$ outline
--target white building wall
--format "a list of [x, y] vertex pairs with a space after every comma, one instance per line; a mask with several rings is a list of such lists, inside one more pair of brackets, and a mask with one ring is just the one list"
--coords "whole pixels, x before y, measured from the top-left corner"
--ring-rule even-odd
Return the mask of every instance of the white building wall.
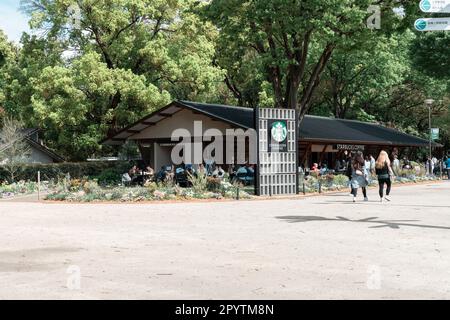
[[189, 110], [183, 109], [172, 116], [160, 121], [156, 125], [148, 127], [139, 133], [128, 138], [133, 140], [150, 139], [170, 138], [176, 129], [187, 129], [193, 136], [194, 132], [194, 121], [201, 121], [203, 131], [214, 128], [219, 130], [225, 134], [225, 129], [230, 129], [233, 127], [222, 121], [215, 121], [205, 115], [199, 114], [195, 114]]

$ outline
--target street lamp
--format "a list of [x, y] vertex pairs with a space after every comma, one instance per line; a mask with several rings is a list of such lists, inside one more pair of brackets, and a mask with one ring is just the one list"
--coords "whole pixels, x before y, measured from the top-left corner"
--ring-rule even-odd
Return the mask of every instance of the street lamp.
[[427, 99], [424, 101], [428, 108], [429, 112], [429, 161], [430, 161], [429, 165], [430, 175], [434, 173], [432, 171], [431, 173], [432, 164], [431, 166], [432, 152], [432, 146], [431, 127], [431, 107], [434, 102], [434, 100], [432, 99]]

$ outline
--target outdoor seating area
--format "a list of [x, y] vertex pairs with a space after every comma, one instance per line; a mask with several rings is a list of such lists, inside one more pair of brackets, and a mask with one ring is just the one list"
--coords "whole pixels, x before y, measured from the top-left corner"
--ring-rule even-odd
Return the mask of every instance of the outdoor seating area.
[[227, 179], [234, 184], [239, 184], [243, 186], [249, 186], [255, 184], [255, 170], [253, 165], [231, 166], [227, 166], [225, 171], [221, 165], [218, 165], [213, 162], [195, 165], [191, 164], [182, 164], [177, 166], [169, 164], [162, 166], [157, 172], [149, 166], [142, 165], [142, 160], [131, 168], [128, 172], [122, 174], [121, 179], [122, 186], [143, 186], [149, 183], [173, 183], [183, 188], [192, 187], [192, 183], [189, 177], [198, 177], [199, 174], [221, 180]]

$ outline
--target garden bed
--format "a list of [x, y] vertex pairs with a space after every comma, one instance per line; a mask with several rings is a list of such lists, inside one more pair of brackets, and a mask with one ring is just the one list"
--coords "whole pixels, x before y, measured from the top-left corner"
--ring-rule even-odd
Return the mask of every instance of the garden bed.
[[[201, 177], [193, 180], [193, 186], [189, 188], [182, 188], [172, 183], [149, 183], [144, 186], [130, 187], [119, 185], [100, 186], [96, 180], [87, 179], [64, 179], [57, 182], [41, 182], [41, 192], [46, 193], [45, 200], [54, 201], [83, 202], [132, 202], [165, 201], [210, 200], [236, 199], [239, 191], [239, 199], [246, 199], [254, 198], [250, 193], [248, 188], [232, 184], [226, 180], [222, 180], [206, 177]], [[299, 194], [311, 195], [321, 193], [347, 191], [349, 182], [348, 177], [341, 175], [326, 175], [322, 176], [309, 176], [306, 180], [299, 179]], [[7, 199], [32, 194], [38, 191], [37, 183], [21, 181], [17, 183], [0, 185], [0, 199]], [[437, 181], [439, 177], [431, 176], [422, 176], [409, 174], [404, 176], [398, 176], [393, 179], [393, 184], [410, 184]], [[378, 183], [376, 178], [371, 178], [369, 187], [376, 187]]]
[[[304, 180], [300, 180], [299, 185], [299, 189], [300, 193], [310, 194], [317, 193], [333, 191], [337, 191], [346, 190], [349, 188], [349, 180], [347, 176], [341, 175], [325, 175], [323, 176], [308, 176], [308, 178]], [[404, 176], [398, 176], [392, 179], [392, 184], [407, 184], [431, 181], [435, 181], [439, 180], [439, 177], [435, 176], [417, 175], [409, 174]], [[373, 187], [378, 186], [378, 181], [375, 175], [369, 181], [369, 187]], [[302, 188], [304, 183], [304, 189]]]
[[174, 200], [209, 199], [231, 199], [236, 198], [239, 189], [239, 197], [245, 199], [251, 198], [249, 194], [238, 186], [234, 185], [227, 181], [204, 177], [200, 177], [193, 180], [192, 187], [188, 188], [183, 188], [172, 183], [149, 183], [143, 186], [128, 187], [120, 185], [114, 186], [100, 186], [96, 181], [86, 180], [71, 180], [59, 185], [57, 189], [47, 195], [45, 199], [55, 201], [82, 202], [134, 202], [151, 201]]
[[[19, 182], [11, 184], [4, 183], [0, 185], [0, 199], [5, 199], [14, 198], [20, 196], [28, 195], [33, 194], [38, 192], [38, 184], [35, 182], [31, 182], [19, 181]], [[41, 192], [47, 192], [51, 188], [48, 182], [44, 182], [46, 183], [41, 183]]]

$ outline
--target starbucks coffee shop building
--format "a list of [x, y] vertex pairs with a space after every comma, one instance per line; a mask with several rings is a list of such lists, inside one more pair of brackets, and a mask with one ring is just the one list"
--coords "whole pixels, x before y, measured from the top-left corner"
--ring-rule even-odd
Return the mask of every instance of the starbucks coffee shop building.
[[[238, 165], [255, 164], [255, 177], [257, 193], [262, 195], [293, 194], [297, 192], [297, 175], [299, 167], [308, 168], [314, 163], [325, 163], [333, 170], [336, 160], [344, 156], [344, 152], [360, 150], [365, 154], [372, 154], [375, 158], [381, 149], [385, 150], [389, 153], [396, 149], [404, 153], [418, 147], [429, 147], [428, 141], [378, 124], [306, 115], [301, 122], [297, 122], [296, 110], [264, 108], [257, 109], [186, 101], [176, 101], [141, 119], [104, 139], [102, 143], [110, 145], [120, 145], [129, 140], [135, 141], [139, 147], [144, 162], [157, 170], [162, 166], [172, 164], [171, 153], [179, 142], [171, 139], [174, 132], [189, 133], [191, 141], [199, 141], [202, 149], [208, 148], [215, 139], [210, 137], [222, 134], [224, 156], [219, 157], [225, 165], [232, 163]], [[234, 135], [233, 139], [245, 141], [245, 151], [239, 150], [239, 143], [231, 149], [227, 142], [230, 135]], [[191, 161], [182, 160], [186, 163], [200, 163], [205, 159], [190, 157]], [[190, 153], [195, 155], [195, 149]], [[183, 156], [187, 153], [185, 148]]]

